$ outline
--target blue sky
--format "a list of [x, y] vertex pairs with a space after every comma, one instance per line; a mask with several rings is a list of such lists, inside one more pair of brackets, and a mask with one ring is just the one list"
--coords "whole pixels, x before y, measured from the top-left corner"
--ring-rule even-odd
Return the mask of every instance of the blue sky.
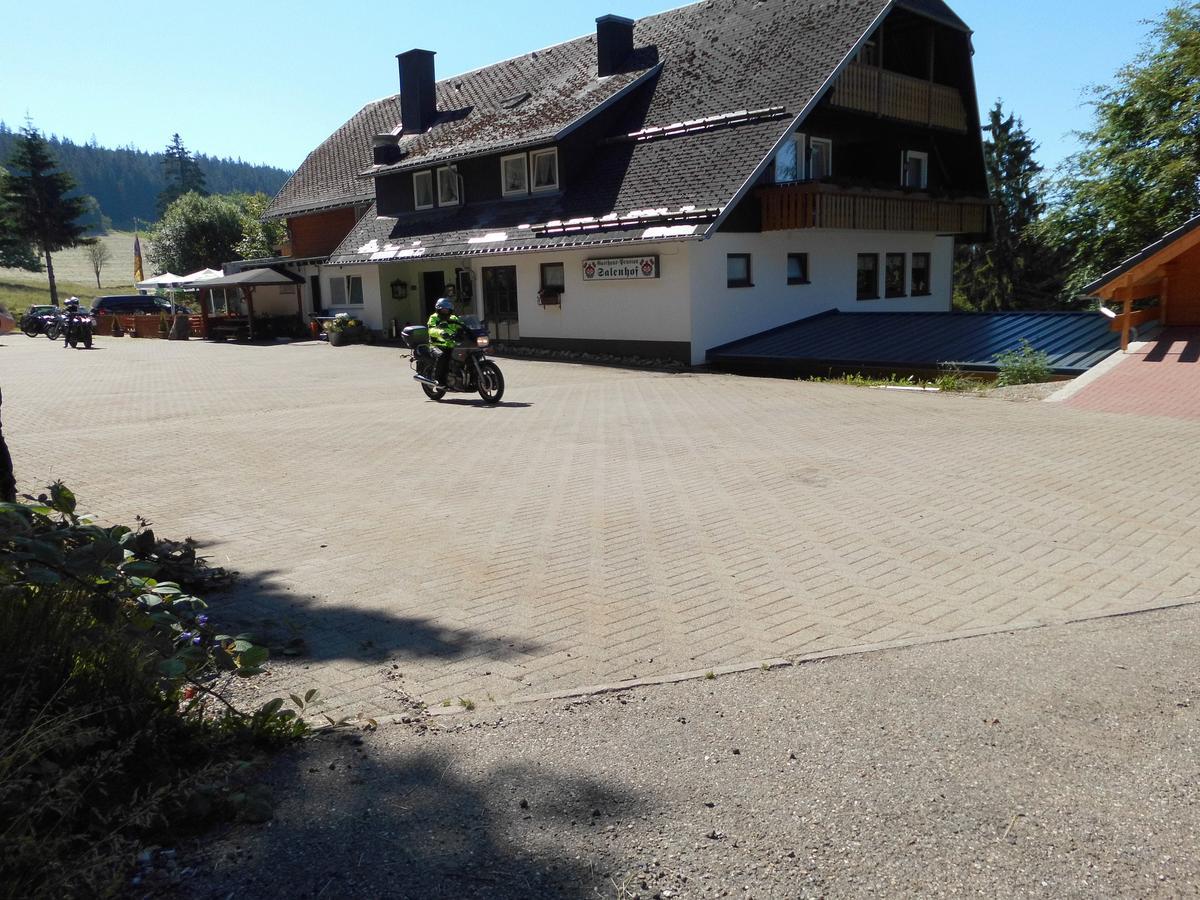
[[[592, 31], [595, 17], [608, 12], [637, 17], [679, 6], [678, 0], [537, 0], [450, 0], [349, 5], [311, 0], [210, 0], [204, 3], [97, 2], [90, 0], [58, 0], [51, 7], [27, 2], [2, 14], [12, 36], [0, 61], [0, 118], [16, 128], [29, 114], [38, 128], [84, 142], [95, 136], [101, 145], [160, 150], [177, 131], [192, 150], [292, 168], [364, 103], [398, 90], [395, 54], [415, 46], [437, 51], [437, 74], [442, 78]], [[1051, 168], [1077, 146], [1070, 132], [1090, 124], [1082, 93], [1088, 85], [1110, 82], [1117, 68], [1132, 59], [1148, 29], [1140, 20], [1159, 17], [1170, 0], [951, 0], [951, 5], [975, 31], [976, 73], [982, 111], [999, 98], [1022, 117], [1042, 150], [1038, 159]]]

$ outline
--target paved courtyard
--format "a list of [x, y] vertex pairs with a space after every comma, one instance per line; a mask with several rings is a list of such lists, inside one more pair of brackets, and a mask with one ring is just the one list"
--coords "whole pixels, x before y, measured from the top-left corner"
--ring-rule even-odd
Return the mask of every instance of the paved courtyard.
[[280, 646], [302, 637], [305, 655], [278, 659], [266, 690], [319, 686], [333, 711], [398, 712], [407, 694], [427, 701], [519, 698], [600, 683], [1153, 607], [1200, 596], [1200, 479], [1195, 478], [1200, 421], [1084, 411], [1060, 404], [1023, 403], [701, 374], [678, 375], [501, 359], [509, 386], [503, 407], [488, 409], [466, 396], [440, 405], [425, 400], [397, 349], [306, 344], [251, 347], [101, 338], [89, 353], [15, 335], [0, 340], [4, 425], [23, 489], [62, 477], [94, 514], [117, 522], [143, 514], [163, 536], [198, 538], [211, 558], [244, 574], [237, 593], [214, 601], [219, 620], [247, 622]]

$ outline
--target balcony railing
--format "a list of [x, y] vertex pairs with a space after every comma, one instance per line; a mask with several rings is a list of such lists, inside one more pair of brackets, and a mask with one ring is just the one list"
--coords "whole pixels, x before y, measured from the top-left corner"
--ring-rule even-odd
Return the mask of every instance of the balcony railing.
[[987, 231], [988, 200], [973, 198], [940, 199], [921, 194], [882, 190], [849, 188], [818, 182], [807, 182], [759, 188], [757, 193], [761, 202], [763, 231], [812, 228], [934, 232], [945, 234], [981, 234]]
[[968, 129], [966, 110], [961, 92], [955, 88], [862, 64], [853, 63], [848, 66], [830, 92], [829, 101], [831, 105], [896, 119], [965, 133]]

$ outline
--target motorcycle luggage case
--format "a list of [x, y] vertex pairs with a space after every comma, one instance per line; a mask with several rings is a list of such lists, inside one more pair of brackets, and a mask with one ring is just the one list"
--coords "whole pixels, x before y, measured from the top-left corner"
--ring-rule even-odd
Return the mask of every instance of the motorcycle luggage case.
[[428, 330], [426, 326], [414, 325], [405, 327], [401, 332], [401, 336], [407, 347], [414, 348], [422, 344], [428, 343]]

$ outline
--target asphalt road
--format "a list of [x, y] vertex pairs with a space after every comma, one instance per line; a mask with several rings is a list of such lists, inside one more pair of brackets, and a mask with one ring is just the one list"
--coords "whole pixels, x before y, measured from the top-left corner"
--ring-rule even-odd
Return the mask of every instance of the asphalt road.
[[853, 656], [784, 669], [655, 687], [576, 701], [540, 702], [324, 736], [280, 760], [268, 779], [279, 797], [274, 821], [242, 827], [180, 854], [174, 869], [179, 893], [191, 897], [609, 898], [940, 896], [1038, 897], [1195, 896], [1199, 890], [1200, 694], [1196, 658], [1200, 605], [1178, 609]]

